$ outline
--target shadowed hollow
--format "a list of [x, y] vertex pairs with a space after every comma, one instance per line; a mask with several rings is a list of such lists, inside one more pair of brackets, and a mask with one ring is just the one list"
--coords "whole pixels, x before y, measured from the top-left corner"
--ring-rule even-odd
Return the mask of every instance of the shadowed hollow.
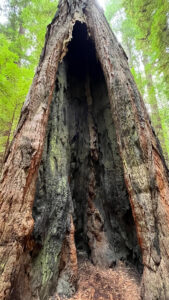
[[[69, 223], [69, 218], [71, 214], [75, 229], [75, 243], [77, 256], [81, 256], [98, 266], [113, 267], [120, 261], [132, 266], [141, 272], [142, 268], [140, 249], [137, 240], [135, 226], [124, 180], [123, 169], [118, 147], [115, 129], [112, 117], [106, 84], [101, 66], [97, 58], [93, 42], [88, 35], [86, 25], [76, 21], [73, 31], [73, 37], [68, 46], [68, 53], [59, 67], [47, 130], [45, 146], [38, 179], [33, 214], [35, 220], [34, 237], [40, 249], [34, 259], [34, 267], [39, 269], [39, 257], [45, 256], [50, 267], [51, 292], [54, 288], [54, 282], [59, 278], [58, 293], [69, 296], [76, 291], [66, 282], [69, 281], [67, 260], [63, 258], [63, 251], [62, 242]], [[61, 268], [55, 269], [55, 256], [61, 259]]]

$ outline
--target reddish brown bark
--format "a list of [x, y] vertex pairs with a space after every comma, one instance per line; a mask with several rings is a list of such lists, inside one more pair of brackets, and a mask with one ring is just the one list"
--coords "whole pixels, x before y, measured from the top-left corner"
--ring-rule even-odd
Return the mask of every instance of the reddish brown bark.
[[32, 216], [32, 208], [34, 199], [37, 174], [41, 159], [50, 105], [52, 98], [58, 65], [65, 55], [67, 50], [67, 44], [71, 40], [72, 30], [76, 20], [86, 23], [88, 31], [95, 45], [97, 57], [100, 61], [106, 80], [113, 120], [115, 125], [120, 155], [123, 163], [126, 186], [130, 197], [130, 201], [137, 231], [138, 238], [142, 251], [144, 269], [142, 283], [142, 298], [147, 300], [164, 299], [169, 299], [169, 274], [168, 257], [169, 241], [168, 237], [169, 229], [169, 223], [168, 174], [159, 144], [153, 131], [142, 99], [139, 93], [129, 70], [126, 55], [111, 31], [101, 11], [93, 1], [74, 1], [69, 7], [68, 1], [60, 1], [59, 12], [48, 27], [45, 45], [29, 94], [23, 108], [17, 131], [4, 165], [1, 182], [0, 205], [0, 226], [1, 242], [0, 249], [1, 271], [0, 295], [1, 299], [9, 299], [16, 279], [25, 263], [28, 251], [30, 251], [32, 246], [30, 239], [34, 224]]
[[7, 153], [9, 147], [11, 134], [12, 133], [12, 129], [15, 116], [15, 113], [17, 108], [17, 104], [16, 104], [13, 112], [12, 119], [9, 125], [10, 125], [7, 135], [7, 139], [4, 152], [3, 161], [5, 160], [5, 155], [6, 157]]

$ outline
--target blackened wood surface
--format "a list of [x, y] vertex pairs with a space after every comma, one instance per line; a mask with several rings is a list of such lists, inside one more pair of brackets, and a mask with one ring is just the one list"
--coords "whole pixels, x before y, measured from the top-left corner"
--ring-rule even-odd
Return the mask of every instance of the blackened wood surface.
[[112, 115], [115, 125], [119, 148], [124, 170], [126, 186], [129, 194], [139, 242], [142, 250], [144, 269], [142, 284], [142, 297], [147, 300], [152, 299], [169, 299], [169, 291], [169, 200], [168, 175], [159, 144], [152, 127], [142, 99], [138, 91], [128, 67], [126, 55], [111, 31], [101, 11], [93, 1], [66, 1], [60, 1], [58, 12], [52, 22], [48, 27], [44, 49], [27, 99], [23, 107], [17, 131], [4, 164], [0, 189], [0, 233], [1, 237], [0, 250], [0, 272], [1, 276], [0, 287], [0, 299], [9, 299], [15, 281], [27, 258], [26, 253], [33, 248], [30, 238], [34, 224], [32, 216], [32, 212], [38, 168], [41, 160], [50, 105], [52, 98], [58, 65], [67, 52], [67, 45], [71, 38], [72, 29], [76, 19], [86, 23], [89, 32], [95, 44], [97, 56], [103, 68], [108, 90]]

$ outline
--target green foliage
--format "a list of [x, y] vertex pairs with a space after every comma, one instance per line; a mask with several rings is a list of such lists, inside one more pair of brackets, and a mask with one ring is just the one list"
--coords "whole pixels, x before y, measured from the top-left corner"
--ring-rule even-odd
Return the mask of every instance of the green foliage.
[[[153, 65], [154, 72], [157, 72], [159, 76], [161, 76], [163, 80], [163, 84], [165, 87], [165, 84], [169, 85], [169, 0], [157, 0], [151, 1], [143, 0], [145, 1], [133, 0], [123, 0], [125, 8], [126, 14], [132, 19], [134, 24], [137, 29], [137, 34], [135, 37], [138, 49], [142, 49], [151, 59], [151, 65]], [[165, 88], [165, 93], [169, 98], [169, 87], [167, 91]]]
[[169, 153], [169, 105], [168, 101], [169, 95], [169, 0], [156, 0], [152, 1], [144, 0], [121, 0], [119, 1], [109, 0], [106, 10], [106, 15], [111, 25], [113, 30], [121, 39], [122, 44], [128, 56], [131, 70], [139, 89], [142, 94], [151, 114], [152, 121], [162, 145], [166, 159], [168, 159]]
[[29, 59], [34, 66], [36, 67], [39, 56], [43, 46], [44, 46], [44, 39], [47, 25], [50, 23], [56, 11], [58, 1], [56, 0], [52, 1], [46, 0], [31, 0], [31, 6], [27, 6], [23, 11], [22, 16], [24, 21], [23, 23], [23, 27], [26, 28], [27, 37], [29, 45]]
[[51, 22], [57, 8], [57, 1], [39, 0], [6, 0], [5, 6], [1, 8], [7, 16], [7, 23], [3, 24], [0, 24], [0, 73], [0, 160], [2, 163], [4, 152], [6, 151], [13, 136], [14, 131], [16, 128], [21, 108], [30, 87], [34, 73], [35, 68], [38, 63], [40, 53], [44, 43], [44, 39], [47, 25]]
[[0, 49], [1, 47], [0, 56], [0, 138], [1, 136], [0, 143], [0, 152], [3, 153], [5, 148], [8, 137], [10, 134], [10, 140], [12, 137], [14, 129], [15, 131], [17, 121], [20, 111], [22, 104], [27, 93], [32, 80], [33, 74], [33, 70], [24, 67], [20, 67], [17, 63], [18, 59], [18, 55], [14, 53], [10, 50], [10, 43], [2, 33], [0, 36]]

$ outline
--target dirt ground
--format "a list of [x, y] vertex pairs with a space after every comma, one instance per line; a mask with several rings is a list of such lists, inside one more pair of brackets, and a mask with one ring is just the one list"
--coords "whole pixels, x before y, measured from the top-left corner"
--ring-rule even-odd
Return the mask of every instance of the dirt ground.
[[[79, 263], [79, 278], [78, 282], [77, 291], [73, 297], [68, 300], [140, 300], [140, 285], [139, 274], [135, 270], [130, 267], [126, 267], [121, 261], [114, 269], [102, 269], [101, 267], [95, 266], [88, 260], [84, 260]], [[67, 298], [62, 298], [56, 295], [51, 300], [58, 300], [69, 299]]]

